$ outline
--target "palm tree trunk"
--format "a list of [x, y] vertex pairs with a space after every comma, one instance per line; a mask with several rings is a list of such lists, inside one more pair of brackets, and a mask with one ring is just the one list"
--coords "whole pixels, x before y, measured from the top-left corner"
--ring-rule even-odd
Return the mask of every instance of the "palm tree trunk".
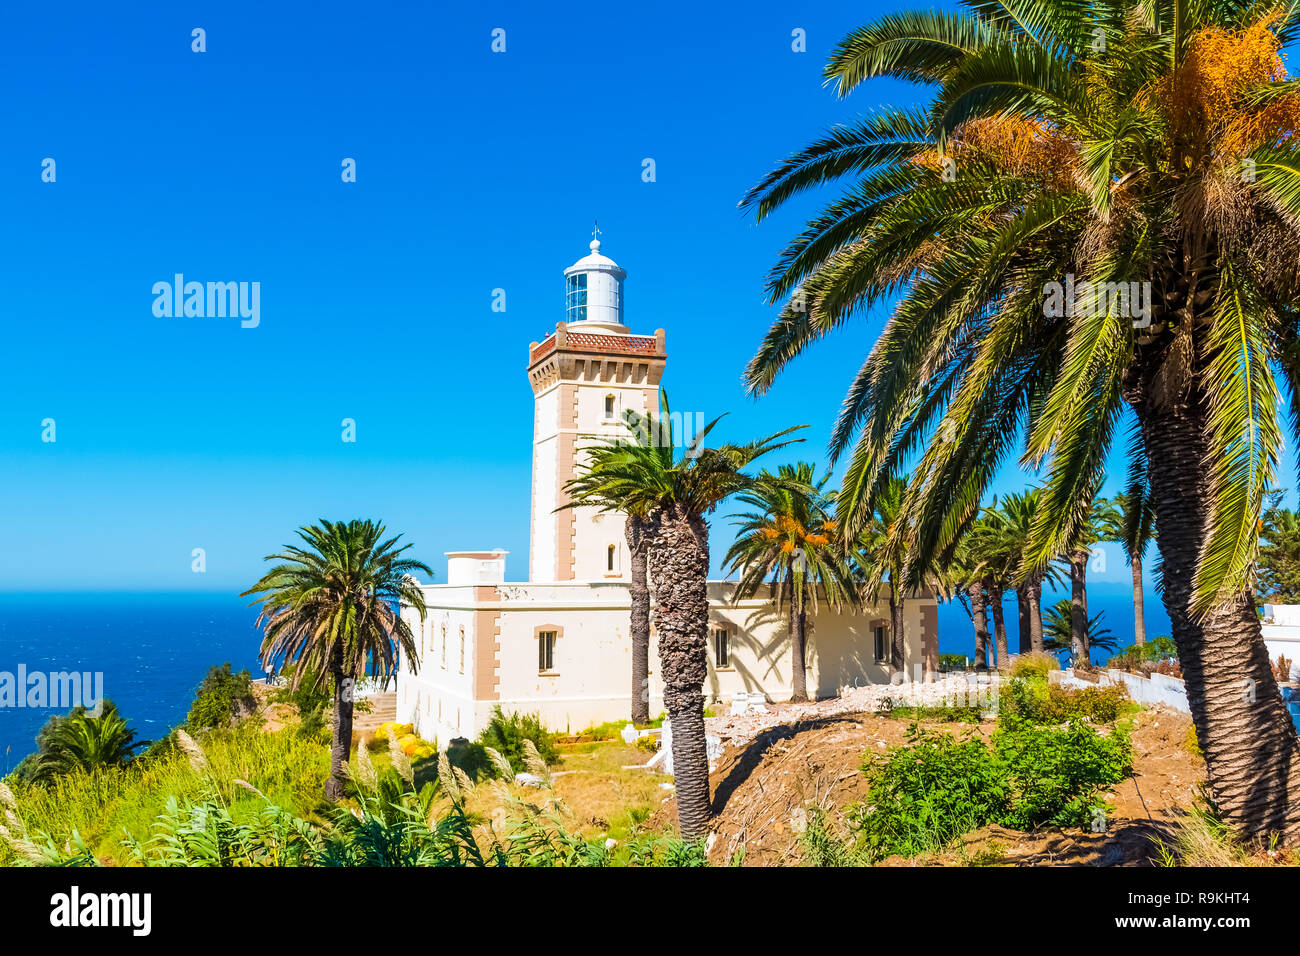
[[1205, 397], [1194, 383], [1186, 395], [1156, 400], [1153, 385], [1160, 366], [1153, 361], [1137, 369], [1126, 384], [1126, 396], [1136, 410], [1144, 441], [1162, 561], [1163, 601], [1171, 622], [1199, 745], [1206, 758], [1209, 788], [1218, 814], [1249, 838], [1281, 833], [1288, 842], [1300, 841], [1300, 743], [1277, 688], [1253, 599], [1246, 590], [1232, 596], [1198, 619], [1192, 612], [1195, 572], [1204, 539], [1209, 497], [1206, 444], [1203, 439]]
[[331, 744], [331, 771], [325, 787], [326, 798], [334, 803], [343, 798], [348, 775], [347, 766], [350, 754], [354, 713], [353, 680], [345, 675], [342, 666], [342, 649], [335, 651], [335, 661], [331, 669], [334, 690], [333, 711], [333, 728]]
[[979, 671], [988, 669], [987, 651], [988, 639], [987, 621], [985, 610], [985, 598], [982, 584], [976, 582], [968, 585], [968, 592], [970, 599], [972, 620], [975, 632], [975, 670]]
[[1041, 608], [1041, 595], [1042, 591], [1041, 580], [1035, 579], [1028, 586], [1029, 615], [1031, 646], [1031, 652], [1043, 653], [1043, 630]]
[[1004, 619], [1004, 611], [1002, 603], [1003, 590], [991, 583], [987, 586], [994, 624], [994, 631], [996, 651], [996, 667], [1001, 668], [1006, 667], [1009, 655], [1008, 640]]
[[891, 571], [890, 598], [891, 634], [890, 673], [891, 685], [906, 681], [905, 664], [904, 601], [901, 595], [895, 593], [894, 575]]
[[632, 674], [631, 721], [642, 724], [650, 722], [649, 705], [649, 623], [650, 598], [647, 580], [648, 546], [642, 520], [629, 516], [625, 524], [625, 537], [629, 548], [631, 580], [630, 587], [630, 631], [632, 650]]
[[1145, 643], [1144, 605], [1144, 593], [1142, 575], [1143, 571], [1141, 558], [1135, 554], [1131, 559], [1133, 588], [1133, 596], [1135, 631], [1135, 642], [1139, 647]]
[[792, 667], [792, 701], [800, 702], [808, 700], [806, 684], [805, 655], [805, 637], [806, 615], [802, 607], [796, 609], [796, 602], [792, 599], [790, 603], [790, 616], [789, 627], [791, 643]]
[[1030, 620], [1028, 586], [1022, 584], [1016, 588], [1018, 620], [1019, 648], [1018, 652], [1022, 654], [1029, 653], [1032, 649], [1032, 640]]
[[1071, 601], [1071, 649], [1075, 661], [1087, 664], [1091, 662], [1087, 638], [1088, 620], [1086, 588], [1086, 567], [1088, 552], [1083, 550], [1074, 550], [1070, 557]]
[[703, 705], [703, 686], [707, 676], [707, 651], [708, 605], [706, 581], [709, 567], [708, 528], [700, 516], [677, 504], [657, 511], [651, 535], [650, 569], [656, 596], [655, 618], [666, 708], [672, 725], [671, 739], [679, 831], [682, 837], [691, 841], [706, 834], [711, 813]]

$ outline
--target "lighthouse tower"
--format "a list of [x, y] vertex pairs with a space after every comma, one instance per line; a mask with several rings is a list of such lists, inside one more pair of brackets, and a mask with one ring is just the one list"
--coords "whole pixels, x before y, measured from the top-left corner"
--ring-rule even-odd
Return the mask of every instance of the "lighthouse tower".
[[658, 388], [666, 362], [664, 330], [659, 329], [652, 335], [633, 335], [624, 321], [624, 270], [602, 253], [600, 240], [592, 239], [589, 253], [565, 270], [565, 318], [546, 339], [529, 345], [528, 376], [535, 396], [529, 577], [530, 582], [628, 580], [629, 573], [623, 516], [587, 507], [558, 509], [569, 501], [563, 487], [585, 461], [584, 448], [627, 435], [623, 414], [628, 408], [644, 414], [658, 410]]

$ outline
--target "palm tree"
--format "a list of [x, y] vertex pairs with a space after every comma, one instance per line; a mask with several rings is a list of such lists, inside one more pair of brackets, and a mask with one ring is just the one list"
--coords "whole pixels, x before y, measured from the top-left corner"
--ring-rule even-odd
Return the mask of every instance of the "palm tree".
[[325, 787], [326, 798], [336, 802], [344, 795], [353, 724], [353, 685], [369, 658], [373, 658], [375, 675], [391, 679], [401, 653], [414, 673], [420, 663], [412, 631], [399, 612], [402, 605], [412, 606], [423, 620], [426, 614], [423, 594], [412, 575], [417, 571], [432, 576], [432, 569], [417, 560], [401, 557], [412, 545], [398, 546], [400, 535], [384, 540], [385, 526], [372, 521], [322, 522], [301, 528], [297, 532], [307, 547], [289, 546], [265, 559], [279, 562], [241, 596], [264, 595], [251, 603], [261, 605], [257, 624], [265, 630], [261, 650], [263, 667], [294, 662], [290, 688], [320, 690], [330, 683], [333, 691], [333, 727], [330, 776]]
[[[1074, 642], [1073, 613], [1073, 605], [1070, 599], [1062, 598], [1049, 607], [1045, 620], [1045, 631], [1044, 650], [1051, 652], [1072, 650]], [[1105, 612], [1099, 612], [1088, 620], [1087, 627], [1089, 646], [1105, 649], [1113, 653], [1117, 650], [1117, 644], [1110, 630], [1101, 625]]]
[[1278, 51], [1300, 32], [1300, 7], [1171, 0], [1079, 4], [1068, 0], [968, 1], [964, 9], [886, 14], [841, 41], [825, 72], [842, 95], [881, 75], [924, 84], [921, 107], [880, 109], [833, 130], [778, 165], [741, 202], [761, 219], [799, 192], [848, 175], [855, 181], [789, 244], [769, 276], [770, 301], [789, 300], [747, 370], [750, 389], [762, 393], [788, 361], [831, 330], [883, 299], [899, 296], [893, 315], [851, 387], [831, 438], [832, 459], [852, 448], [837, 511], [847, 534], [866, 523], [882, 483], [907, 469], [914, 559], [924, 563], [975, 510], [999, 463], [1023, 434], [1025, 466], [1047, 465], [1028, 566], [1041, 569], [1072, 543], [1104, 467], [1116, 427], [1126, 415], [1137, 424], [1131, 453], [1145, 460], [1157, 522], [1163, 590], [1215, 803], [1224, 818], [1252, 837], [1275, 832], [1300, 840], [1300, 743], [1276, 689], [1250, 586], [1262, 498], [1274, 478], [1282, 442], [1278, 374], [1300, 406], [1300, 275], [1293, 266], [1300, 241], [1300, 144], [1291, 137], [1300, 111], [1300, 84], [1288, 77]]
[[739, 494], [739, 501], [752, 510], [732, 517], [738, 518], [738, 535], [722, 560], [729, 570], [740, 573], [734, 599], [750, 598], [766, 585], [770, 590], [778, 612], [787, 601], [792, 661], [792, 701], [808, 700], [805, 663], [807, 608], [817, 609], [819, 589], [833, 606], [840, 606], [856, 597], [854, 583], [844, 560], [832, 538], [837, 524], [828, 516], [834, 500], [823, 492], [829, 474], [817, 481], [813, 464], [801, 463], [780, 467], [775, 475], [763, 470], [750, 488]]
[[659, 416], [648, 415], [638, 423], [655, 437], [648, 452], [628, 450], [627, 471], [617, 489], [618, 498], [644, 515], [649, 552], [649, 571], [655, 594], [654, 620], [657, 634], [665, 704], [672, 726], [672, 752], [679, 828], [683, 836], [691, 840], [704, 834], [711, 813], [703, 709], [703, 685], [707, 675], [707, 640], [708, 618], [707, 576], [710, 565], [707, 516], [726, 498], [752, 487], [755, 481], [742, 470], [760, 456], [790, 443], [780, 440], [802, 425], [745, 445], [725, 444], [712, 449], [703, 444], [721, 418], [712, 419], [682, 450], [677, 448], [666, 394], [661, 390]]
[[61, 775], [77, 770], [90, 773], [102, 768], [126, 765], [139, 748], [146, 746], [148, 742], [136, 740], [136, 733], [121, 716], [115, 704], [104, 699], [99, 717], [90, 715], [83, 705], [75, 708], [65, 716], [51, 718], [37, 737], [38, 750], [27, 768], [20, 767], [20, 773], [33, 782], [46, 783]]
[[[624, 419], [629, 435], [615, 442], [596, 445], [586, 449], [588, 461], [575, 478], [566, 483], [565, 490], [572, 500], [557, 510], [592, 504], [603, 511], [624, 514], [624, 531], [630, 558], [630, 615], [629, 630], [632, 647], [631, 721], [642, 725], [650, 721], [649, 696], [650, 594], [648, 584], [649, 537], [647, 524], [650, 501], [642, 493], [646, 469], [655, 469], [660, 436], [653, 426], [654, 420], [627, 409]], [[661, 393], [663, 410], [667, 421], [667, 393]]]
[[1148, 543], [1154, 538], [1154, 511], [1144, 474], [1129, 486], [1129, 492], [1116, 494], [1111, 500], [1111, 508], [1103, 521], [1102, 531], [1104, 540], [1118, 541], [1131, 569], [1134, 613], [1135, 643], [1140, 646], [1145, 643], [1143, 570], [1143, 559]]
[[1044, 634], [1041, 604], [1042, 587], [1045, 574], [1056, 575], [1052, 569], [1027, 572], [1023, 570], [1026, 551], [1029, 545], [1039, 495], [1037, 488], [1031, 488], [1022, 493], [1010, 493], [1001, 497], [1000, 508], [1015, 555], [1018, 569], [1015, 586], [1017, 596], [1020, 652], [1042, 651]]
[[904, 604], [907, 582], [905, 571], [908, 565], [903, 504], [907, 489], [907, 479], [896, 476], [884, 485], [875, 499], [870, 514], [854, 538], [853, 555], [856, 575], [863, 594], [873, 600], [877, 599], [884, 582], [888, 581], [891, 644], [890, 659], [890, 678], [892, 683], [900, 683], [906, 678], [905, 665]]
[[994, 622], [994, 641], [996, 648], [997, 667], [1004, 668], [1008, 665], [1009, 651], [1007, 632], [1004, 621], [1003, 596], [1005, 590], [1012, 586], [1021, 555], [1021, 543], [1016, 534], [1016, 529], [999, 506], [997, 496], [993, 497], [992, 503], [984, 508], [966, 537], [966, 543], [979, 570], [983, 588]]
[[1071, 614], [1072, 630], [1071, 653], [1074, 660], [1089, 664], [1091, 659], [1086, 581], [1087, 566], [1096, 544], [1105, 539], [1107, 527], [1118, 520], [1113, 508], [1105, 498], [1095, 498], [1089, 503], [1086, 516], [1077, 524], [1066, 553], [1061, 559], [1067, 566], [1071, 584]]

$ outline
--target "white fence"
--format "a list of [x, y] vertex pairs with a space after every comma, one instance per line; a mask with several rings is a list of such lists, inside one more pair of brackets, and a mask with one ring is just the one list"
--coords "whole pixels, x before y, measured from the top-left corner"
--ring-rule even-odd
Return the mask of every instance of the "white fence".
[[1190, 714], [1190, 708], [1183, 680], [1166, 675], [1154, 673], [1148, 677], [1115, 669], [1109, 669], [1101, 675], [1096, 686], [1075, 676], [1072, 671], [1049, 672], [1054, 678], [1059, 672], [1059, 680], [1064, 686], [1071, 687], [1106, 686], [1114, 684], [1124, 684], [1132, 700], [1143, 705], [1162, 704], [1174, 710]]

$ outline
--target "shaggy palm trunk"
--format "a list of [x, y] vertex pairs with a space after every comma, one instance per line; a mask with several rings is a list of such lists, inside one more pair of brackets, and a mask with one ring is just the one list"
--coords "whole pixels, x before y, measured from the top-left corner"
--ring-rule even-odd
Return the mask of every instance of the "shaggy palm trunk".
[[[1162, 558], [1163, 601], [1171, 623], [1199, 745], [1206, 759], [1209, 789], [1218, 812], [1226, 822], [1253, 838], [1280, 832], [1292, 845], [1300, 840], [1300, 743], [1277, 688], [1252, 595], [1246, 590], [1231, 596], [1200, 618], [1193, 615], [1194, 575], [1204, 541], [1209, 498], [1207, 456], [1203, 428], [1206, 397], [1191, 383], [1182, 394], [1157, 400], [1158, 364], [1145, 356], [1127, 383], [1125, 396], [1135, 408], [1142, 432], [1159, 535], [1156, 542]], [[1188, 379], [1198, 383], [1194, 370]]]
[[980, 583], [972, 583], [967, 587], [971, 605], [971, 613], [975, 634], [975, 670], [979, 671], [988, 669], [987, 653], [988, 639], [987, 621], [985, 610], [985, 598], [983, 588]]
[[1002, 601], [1003, 592], [1001, 588], [990, 582], [986, 587], [992, 610], [996, 651], [996, 667], [1001, 668], [1006, 667], [1009, 654], [1008, 639], [1004, 619], [1004, 611]]
[[703, 706], [703, 686], [707, 676], [707, 631], [709, 610], [706, 583], [709, 565], [708, 530], [703, 518], [678, 504], [658, 510], [652, 533], [650, 567], [656, 597], [655, 618], [666, 708], [672, 725], [671, 744], [679, 830], [683, 838], [693, 840], [706, 834], [710, 815], [710, 797]]
[[630, 588], [630, 631], [632, 650], [632, 674], [631, 721], [642, 724], [650, 722], [649, 705], [650, 698], [648, 661], [649, 651], [649, 628], [650, 595], [647, 581], [648, 543], [642, 520], [629, 516], [625, 525], [625, 537], [629, 548], [631, 577]]
[[901, 596], [896, 594], [893, 581], [898, 580], [891, 571], [890, 600], [890, 623], [891, 639], [890, 662], [890, 683], [897, 684], [906, 680], [905, 665], [904, 601]]
[[1090, 650], [1088, 642], [1088, 618], [1086, 588], [1086, 570], [1088, 551], [1076, 550], [1070, 556], [1071, 601], [1071, 650], [1076, 662], [1086, 664], [1090, 663]]
[[1043, 653], [1043, 629], [1041, 611], [1041, 580], [1033, 580], [1028, 587], [1028, 594], [1031, 652]]
[[354, 714], [353, 681], [343, 671], [341, 650], [335, 652], [335, 659], [331, 667], [331, 675], [334, 688], [332, 737], [331, 744], [331, 771], [325, 787], [326, 799], [336, 802], [343, 798], [348, 775], [347, 767], [350, 754]]
[[791, 599], [790, 610], [789, 629], [791, 644], [792, 701], [800, 702], [808, 700], [806, 684], [805, 646], [806, 614], [802, 607], [796, 609], [796, 602]]
[[1144, 605], [1144, 593], [1142, 577], [1142, 559], [1135, 554], [1131, 559], [1133, 588], [1133, 596], [1135, 635], [1135, 642], [1139, 647], [1145, 643]]
[[1030, 619], [1028, 587], [1025, 585], [1021, 585], [1016, 588], [1018, 619], [1018, 632], [1019, 638], [1018, 653], [1024, 654], [1032, 651], [1032, 641]]

